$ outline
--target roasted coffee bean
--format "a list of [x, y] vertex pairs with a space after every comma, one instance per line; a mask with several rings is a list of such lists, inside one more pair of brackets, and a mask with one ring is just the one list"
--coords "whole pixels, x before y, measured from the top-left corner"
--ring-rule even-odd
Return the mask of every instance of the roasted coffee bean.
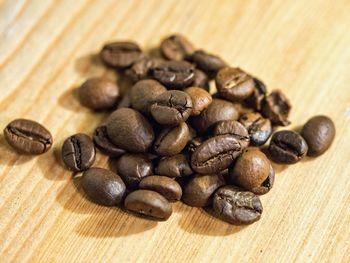
[[271, 189], [273, 187], [275, 176], [275, 172], [271, 164], [270, 163], [270, 167], [269, 174], [266, 180], [259, 186], [252, 189], [252, 192], [258, 195], [262, 195], [268, 193]]
[[209, 81], [207, 75], [202, 71], [198, 69], [195, 69], [194, 72], [194, 79], [192, 85], [192, 86], [196, 87], [200, 87], [204, 89], [209, 92]]
[[117, 164], [117, 172], [122, 178], [128, 188], [133, 190], [137, 188], [141, 180], [145, 177], [153, 174], [153, 165], [151, 160], [146, 155], [140, 154], [126, 154], [118, 159]]
[[221, 69], [217, 74], [215, 79], [216, 87], [221, 97], [231, 101], [236, 102], [242, 101], [250, 96], [254, 92], [255, 84], [253, 78], [245, 72], [239, 68], [226, 67]]
[[271, 157], [273, 161], [277, 163], [288, 164], [293, 164], [299, 161], [306, 155], [308, 150], [308, 146], [303, 137], [294, 131], [290, 131], [284, 130], [285, 131], [280, 131], [273, 134], [268, 150]]
[[78, 172], [86, 170], [91, 167], [94, 162], [95, 158], [95, 150], [93, 142], [89, 136], [85, 134], [79, 133], [74, 135], [67, 138], [64, 142], [62, 148], [62, 159], [67, 168], [72, 171]]
[[165, 87], [158, 82], [159, 81], [148, 79], [150, 80], [142, 80], [136, 83], [131, 89], [131, 106], [135, 109], [143, 113], [148, 114], [150, 113], [150, 108], [155, 98], [164, 92], [167, 91]]
[[189, 55], [194, 52], [194, 48], [192, 44], [182, 35], [178, 34], [174, 34], [164, 39], [160, 45], [160, 50], [163, 56], [168, 59], [170, 60], [174, 60], [179, 61], [183, 60]]
[[113, 206], [117, 205], [121, 203], [125, 194], [126, 188], [124, 183], [120, 177], [116, 174], [106, 169], [100, 168], [91, 168], [83, 173], [81, 180], [81, 185], [84, 191], [91, 201], [106, 206]]
[[199, 145], [191, 155], [191, 165], [192, 169], [198, 173], [204, 174], [205, 173], [215, 173], [219, 172], [228, 168], [239, 155], [241, 152], [241, 146], [238, 140], [234, 136], [228, 135], [221, 135], [210, 138]]
[[238, 106], [230, 102], [224, 100], [218, 99], [213, 99], [212, 102], [208, 108], [202, 111], [200, 115], [193, 117], [191, 122], [193, 127], [200, 133], [203, 133], [220, 121], [229, 120], [237, 120], [239, 116], [239, 110]]
[[251, 145], [256, 146], [260, 146], [264, 144], [268, 140], [272, 133], [272, 126], [270, 120], [268, 119], [263, 118], [259, 113], [255, 112], [251, 112], [242, 115], [239, 120], [248, 131], [250, 137], [250, 141]]
[[268, 177], [270, 173], [271, 164], [266, 156], [259, 149], [255, 148], [247, 148], [243, 153], [237, 160], [234, 165], [234, 166], [229, 169], [229, 173], [230, 179], [234, 184], [246, 190], [256, 193], [254, 189], [261, 187]]
[[142, 58], [144, 56], [141, 49], [136, 43], [132, 42], [113, 42], [105, 45], [101, 51], [100, 56], [103, 62], [108, 66], [120, 69], [126, 68], [130, 66], [135, 62]]
[[211, 78], [215, 77], [215, 76], [220, 69], [227, 66], [226, 62], [225, 62], [219, 57], [215, 55], [210, 54], [202, 50], [196, 50], [192, 55], [188, 57], [189, 60], [196, 64], [196, 65], [199, 69], [203, 71]]
[[152, 144], [154, 139], [154, 133], [151, 125], [143, 115], [136, 111], [132, 109], [126, 108], [121, 108], [112, 113], [106, 126], [108, 136], [112, 142], [117, 146], [127, 151], [134, 152], [146, 152]]
[[231, 120], [227, 120], [229, 121], [222, 121], [216, 124], [215, 129], [214, 127], [213, 133], [215, 136], [220, 135], [230, 135], [236, 138], [239, 142], [242, 150], [248, 147], [250, 140], [249, 135], [247, 130], [240, 122]]
[[150, 74], [153, 78], [157, 80], [170, 89], [181, 89], [189, 86], [193, 83], [194, 77], [194, 66], [184, 61], [166, 61], [155, 65], [153, 65], [150, 70]]
[[175, 202], [181, 199], [182, 194], [182, 190], [180, 185], [174, 180], [168, 177], [164, 176], [153, 175], [153, 176], [146, 177], [140, 182], [139, 187], [141, 189], [151, 190], [157, 192], [163, 196], [169, 201], [171, 202]]
[[197, 87], [191, 87], [184, 90], [184, 91], [190, 95], [192, 102], [192, 116], [197, 115], [199, 115], [204, 109], [208, 108], [211, 103], [212, 103], [212, 98], [210, 94], [208, 92], [201, 88]]
[[186, 93], [182, 91], [175, 90], [171, 90], [163, 93], [156, 97], [151, 107], [151, 113], [153, 117], [159, 124], [168, 125], [176, 125], [187, 120], [190, 115], [192, 111], [192, 104], [191, 97]]
[[304, 126], [301, 132], [302, 137], [304, 138], [307, 143], [308, 147], [308, 156], [316, 157], [324, 153], [331, 145], [334, 139], [336, 133], [335, 126], [333, 122], [329, 117], [320, 115], [321, 116], [316, 116], [308, 120]]
[[147, 216], [155, 220], [167, 220], [171, 216], [172, 212], [172, 207], [168, 200], [160, 194], [156, 192], [148, 190], [138, 190], [133, 192], [132, 192], [126, 197], [124, 202], [125, 208], [138, 214], [142, 215]]
[[185, 177], [190, 175], [194, 173], [193, 172], [187, 159], [185, 155], [183, 154], [179, 154], [169, 157], [165, 157], [160, 160], [157, 167], [156, 168], [156, 174], [159, 174], [170, 177]]
[[93, 137], [93, 141], [96, 147], [102, 152], [107, 155], [111, 157], [118, 157], [125, 153], [125, 150], [119, 148], [112, 143], [109, 138], [107, 134], [107, 130], [106, 126], [103, 125], [96, 128]]
[[171, 156], [180, 153], [184, 148], [189, 140], [189, 130], [187, 125], [184, 121], [178, 125], [178, 126], [166, 128], [162, 130], [156, 139], [154, 145], [154, 150], [158, 155], [165, 156]]
[[263, 209], [261, 202], [258, 196], [252, 193], [239, 188], [235, 186], [225, 186], [217, 190], [214, 196], [213, 201], [213, 208], [218, 218], [231, 224], [239, 225], [246, 224], [250, 224], [260, 219]]
[[261, 111], [262, 103], [265, 98], [267, 91], [265, 84], [260, 80], [256, 78], [252, 78], [254, 79], [254, 84], [255, 84], [253, 93], [252, 94], [249, 98], [247, 98], [245, 102], [248, 107], [252, 108], [257, 111]]
[[288, 117], [291, 107], [291, 105], [289, 101], [281, 91], [277, 90], [276, 90], [272, 92], [264, 99], [262, 106], [262, 112], [263, 116], [270, 119], [272, 123], [272, 124], [277, 125], [286, 126], [290, 124], [290, 120], [289, 122]]
[[212, 197], [214, 193], [217, 189], [225, 184], [224, 178], [220, 175], [214, 174], [208, 174], [204, 175], [195, 175], [185, 186], [183, 191], [183, 195], [182, 199], [187, 205], [195, 207], [203, 207], [211, 205], [212, 201]]
[[93, 110], [100, 110], [109, 109], [116, 105], [119, 94], [119, 89], [117, 84], [107, 79], [101, 78], [90, 78], [83, 83], [80, 87], [78, 93], [79, 91], [79, 96], [81, 104], [86, 107]]
[[164, 60], [160, 58], [154, 58], [144, 57], [139, 60], [135, 62], [132, 66], [125, 71], [125, 75], [129, 77], [134, 83], [141, 80], [150, 78], [149, 72], [151, 68], [163, 62], [164, 62]]
[[6, 140], [14, 149], [20, 153], [29, 154], [41, 154], [46, 152], [52, 147], [53, 141], [51, 133], [44, 127], [40, 124], [34, 121], [26, 119], [16, 119], [7, 125], [4, 130], [4, 136]]

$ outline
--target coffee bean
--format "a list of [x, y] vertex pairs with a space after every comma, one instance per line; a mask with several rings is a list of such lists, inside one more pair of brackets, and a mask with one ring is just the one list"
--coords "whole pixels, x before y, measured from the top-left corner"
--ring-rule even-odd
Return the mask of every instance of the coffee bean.
[[188, 146], [187, 149], [190, 156], [192, 156], [193, 152], [202, 144], [205, 139], [201, 137], [196, 137], [192, 139], [191, 139], [189, 143], [188, 142]]
[[190, 96], [186, 93], [182, 91], [175, 90], [171, 90], [163, 93], [156, 97], [151, 107], [151, 113], [154, 119], [159, 123], [165, 125], [176, 125], [187, 120], [190, 115], [192, 111], [192, 102]]
[[199, 133], [203, 133], [220, 121], [229, 120], [237, 120], [239, 116], [239, 110], [238, 106], [230, 102], [224, 100], [218, 99], [213, 99], [212, 102], [208, 108], [202, 111], [200, 115], [193, 117], [191, 122], [193, 126]]
[[268, 140], [272, 133], [272, 126], [270, 120], [268, 119], [263, 118], [259, 113], [255, 112], [251, 112], [242, 115], [239, 120], [248, 131], [250, 138], [251, 145], [256, 146], [260, 146], [264, 144]]
[[100, 110], [109, 109], [116, 105], [117, 100], [119, 96], [119, 89], [115, 82], [102, 78], [90, 78], [81, 85], [79, 89], [79, 96], [81, 104], [86, 107], [93, 110]]
[[211, 205], [212, 201], [212, 197], [214, 193], [217, 189], [225, 184], [225, 182], [221, 175], [213, 174], [208, 174], [204, 175], [195, 175], [188, 183], [184, 188], [183, 192], [183, 196], [182, 198], [185, 203], [190, 206], [195, 207], [203, 207]]
[[34, 121], [26, 119], [16, 119], [7, 125], [4, 130], [4, 136], [6, 140], [14, 149], [20, 153], [29, 154], [41, 154], [46, 152], [52, 147], [53, 141], [51, 133], [44, 127], [40, 124]]
[[231, 224], [239, 225], [244, 224], [250, 224], [260, 219], [263, 209], [261, 202], [258, 196], [252, 193], [239, 188], [234, 186], [225, 186], [217, 190], [214, 196], [213, 201], [213, 208], [218, 218]]
[[239, 68], [223, 67], [217, 74], [215, 80], [216, 86], [219, 93], [222, 97], [226, 99], [231, 101], [236, 102], [242, 101], [250, 96], [254, 92], [255, 84], [253, 78], [245, 72]]
[[107, 134], [107, 130], [106, 126], [103, 125], [96, 128], [93, 137], [93, 141], [96, 147], [102, 152], [107, 155], [111, 157], [118, 157], [125, 153], [125, 150], [119, 148], [112, 143], [109, 138]]
[[108, 66], [120, 69], [126, 68], [130, 66], [135, 62], [142, 58], [143, 56], [142, 50], [140, 48], [136, 43], [132, 42], [114, 42], [108, 44], [104, 46], [100, 54], [102, 61]]
[[174, 180], [168, 177], [164, 176], [153, 175], [153, 176], [146, 177], [140, 182], [139, 187], [141, 189], [151, 190], [157, 192], [163, 196], [169, 201], [171, 202], [175, 202], [181, 199], [182, 194], [182, 190], [180, 185]]
[[138, 82], [131, 88], [131, 106], [135, 109], [145, 114], [149, 114], [150, 112], [150, 108], [155, 98], [164, 92], [167, 91], [165, 87], [155, 80], [142, 80]]
[[271, 189], [273, 187], [275, 176], [275, 172], [271, 164], [270, 165], [269, 174], [266, 180], [259, 186], [252, 189], [252, 192], [258, 195], [262, 195], [268, 193]]
[[164, 39], [160, 45], [160, 50], [163, 56], [166, 58], [170, 60], [174, 60], [178, 61], [183, 60], [189, 55], [194, 52], [194, 48], [192, 44], [182, 35], [178, 34], [174, 34]]
[[141, 80], [150, 78], [150, 76], [149, 72], [151, 68], [163, 62], [164, 62], [164, 60], [160, 58], [154, 58], [144, 57], [139, 60], [133, 63], [133, 65], [125, 71], [125, 75], [129, 77], [133, 82], [136, 82]]
[[255, 148], [247, 148], [243, 153], [237, 160], [234, 165], [234, 166], [229, 169], [229, 173], [230, 179], [234, 184], [246, 190], [256, 193], [254, 189], [261, 187], [268, 177], [270, 173], [271, 165], [267, 157], [259, 149]]
[[116, 174], [108, 170], [101, 168], [90, 168], [84, 172], [81, 181], [81, 185], [84, 191], [91, 201], [106, 206], [113, 206], [117, 205], [121, 203], [125, 194], [126, 188], [124, 183], [120, 177]]
[[189, 140], [189, 130], [187, 125], [184, 121], [178, 125], [179, 126], [166, 128], [162, 130], [155, 141], [154, 146], [154, 150], [158, 155], [165, 156], [171, 156], [180, 153], [184, 148]]
[[190, 175], [194, 173], [193, 172], [187, 159], [185, 155], [183, 154], [179, 154], [169, 157], [165, 157], [160, 160], [157, 167], [156, 168], [156, 174], [159, 174], [170, 177], [185, 177]]
[[196, 64], [196, 65], [199, 69], [203, 71], [211, 78], [215, 77], [215, 76], [220, 69], [227, 66], [226, 62], [225, 62], [219, 57], [208, 53], [202, 50], [196, 50], [192, 55], [188, 57], [189, 60]]
[[239, 141], [242, 150], [248, 147], [250, 140], [248, 132], [246, 128], [240, 123], [237, 121], [230, 120], [226, 121], [222, 121], [217, 123], [213, 131], [214, 136], [221, 135], [230, 135], [237, 139]]
[[336, 132], [334, 123], [329, 117], [321, 115], [309, 119], [302, 129], [301, 134], [307, 143], [308, 147], [308, 156], [316, 157], [324, 153], [331, 145], [335, 137]]
[[153, 65], [150, 70], [150, 74], [153, 78], [157, 80], [170, 89], [181, 89], [187, 87], [193, 83], [194, 77], [194, 66], [184, 61], [166, 61], [155, 65]]
[[202, 71], [198, 69], [195, 69], [194, 72], [194, 79], [192, 85], [192, 86], [197, 87], [203, 88], [204, 89], [209, 92], [209, 81], [207, 75]]
[[198, 173], [215, 173], [219, 172], [228, 168], [239, 155], [241, 152], [241, 146], [238, 140], [234, 136], [228, 135], [220, 135], [211, 138], [205, 141], [198, 146], [191, 156], [191, 165], [192, 169]]
[[264, 99], [262, 106], [262, 112], [263, 116], [270, 119], [272, 123], [272, 124], [277, 125], [286, 126], [290, 124], [290, 121], [288, 121], [288, 117], [291, 107], [291, 105], [289, 101], [281, 91], [277, 90], [276, 90], [272, 92]]
[[253, 78], [254, 82], [254, 90], [252, 94], [249, 98], [247, 98], [245, 102], [248, 107], [252, 108], [257, 111], [261, 111], [262, 103], [266, 96], [267, 90], [265, 84], [260, 80], [256, 78]]
[[308, 148], [307, 144], [301, 135], [295, 132], [291, 131], [283, 130], [285, 131], [280, 131], [275, 133], [272, 137], [268, 150], [271, 157], [273, 161], [277, 163], [288, 164], [293, 164], [299, 161], [307, 154]]
[[79, 133], [74, 135], [67, 138], [64, 142], [62, 148], [62, 159], [67, 168], [72, 171], [77, 172], [86, 170], [91, 167], [95, 160], [95, 150], [93, 142], [89, 136], [85, 134]]
[[141, 215], [147, 216], [155, 220], [167, 220], [171, 216], [172, 212], [172, 207], [170, 202], [160, 194], [156, 192], [148, 190], [138, 190], [130, 193], [126, 198], [124, 204], [126, 209], [127, 209]]
[[127, 151], [134, 152], [146, 152], [152, 144], [154, 139], [154, 133], [151, 125], [143, 115], [136, 111], [132, 109], [126, 108], [121, 108], [112, 113], [106, 126], [108, 136], [112, 142], [117, 146]]
[[212, 102], [212, 98], [210, 94], [208, 92], [201, 88], [197, 87], [191, 87], [184, 90], [191, 98], [192, 102], [192, 116], [197, 115], [198, 115], [205, 109], [209, 107], [209, 106]]

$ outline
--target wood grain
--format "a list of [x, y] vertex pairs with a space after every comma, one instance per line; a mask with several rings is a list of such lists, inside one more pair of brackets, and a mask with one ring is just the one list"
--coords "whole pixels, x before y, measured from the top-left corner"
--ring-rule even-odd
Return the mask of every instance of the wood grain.
[[[20, 156], [12, 151], [0, 135], [0, 262], [272, 262], [350, 262], [350, 73], [350, 2], [346, 0], [229, 1], [171, 0], [164, 1], [62, 0], [2, 0], [0, 5], [0, 124], [3, 128], [12, 119], [20, 117], [34, 119], [48, 127], [54, 136], [55, 144], [52, 150], [40, 157]], [[237, 65], [263, 79], [271, 89], [278, 88], [283, 90], [295, 105], [291, 113], [292, 129], [300, 126], [311, 116], [322, 113], [331, 116], [336, 123], [337, 137], [330, 151], [316, 159], [309, 159], [289, 167], [276, 167], [278, 172], [275, 185], [271, 192], [262, 198], [264, 209], [263, 217], [258, 223], [245, 227], [232, 226], [216, 220], [201, 210], [175, 203], [173, 216], [166, 222], [158, 223], [137, 218], [117, 209], [101, 207], [88, 201], [75, 186], [70, 174], [60, 165], [59, 151], [62, 140], [73, 133], [82, 132], [91, 133], [95, 127], [106, 118], [106, 114], [92, 112], [80, 106], [73, 91], [87, 77], [113, 74], [94, 61], [93, 56], [105, 42], [117, 39], [134, 39], [146, 49], [156, 46], [161, 38], [173, 32], [180, 32], [186, 35], [199, 47], [220, 55], [233, 65]], [[108, 159], [98, 154], [96, 166], [108, 167]]]

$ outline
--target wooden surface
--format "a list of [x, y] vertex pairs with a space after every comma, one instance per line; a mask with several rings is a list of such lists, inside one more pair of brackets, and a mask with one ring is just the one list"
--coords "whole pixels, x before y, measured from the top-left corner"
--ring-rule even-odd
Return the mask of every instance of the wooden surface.
[[[1, 0], [0, 7], [0, 124], [2, 128], [12, 119], [22, 117], [36, 120], [44, 124], [53, 134], [55, 145], [47, 154], [37, 157], [19, 156], [8, 147], [1, 134], [0, 143], [0, 262], [272, 262], [323, 262], [350, 262], [350, 23], [350, 0], [226, 1], [193, 1], [187, 0], [153, 1], [13, 0]], [[157, 45], [161, 38], [172, 32], [183, 32], [198, 46], [224, 57], [233, 65], [237, 65], [263, 79], [270, 89], [282, 88], [294, 104], [291, 114], [292, 128], [298, 127], [315, 114], [327, 114], [335, 120], [337, 131], [336, 139], [329, 152], [316, 159], [310, 159], [289, 167], [277, 167], [276, 183], [271, 192], [261, 198], [264, 206], [263, 218], [256, 224], [246, 227], [231, 226], [212, 218], [200, 209], [188, 207], [180, 203], [174, 204], [174, 215], [166, 222], [158, 223], [133, 217], [117, 209], [101, 207], [90, 202], [75, 188], [70, 174], [58, 163], [59, 149], [63, 139], [76, 132], [90, 133], [107, 115], [93, 113], [79, 105], [74, 95], [74, 89], [87, 77], [111, 74], [93, 60], [91, 55], [97, 52], [106, 41], [118, 39], [134, 39], [147, 49]], [[107, 166], [107, 158], [98, 155], [96, 166]]]

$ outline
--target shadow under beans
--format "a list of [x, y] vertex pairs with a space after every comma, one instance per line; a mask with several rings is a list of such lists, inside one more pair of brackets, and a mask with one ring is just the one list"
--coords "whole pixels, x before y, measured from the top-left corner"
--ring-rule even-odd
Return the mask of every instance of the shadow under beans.
[[61, 94], [58, 100], [59, 105], [66, 109], [70, 110], [71, 111], [76, 111], [77, 107], [81, 106], [80, 105], [78, 93], [78, 88], [71, 88], [67, 90], [62, 94]]
[[75, 64], [75, 70], [83, 77], [87, 78], [95, 76], [98, 76], [102, 74], [105, 68], [103, 63], [100, 58], [98, 54], [88, 54], [80, 57], [76, 59]]

